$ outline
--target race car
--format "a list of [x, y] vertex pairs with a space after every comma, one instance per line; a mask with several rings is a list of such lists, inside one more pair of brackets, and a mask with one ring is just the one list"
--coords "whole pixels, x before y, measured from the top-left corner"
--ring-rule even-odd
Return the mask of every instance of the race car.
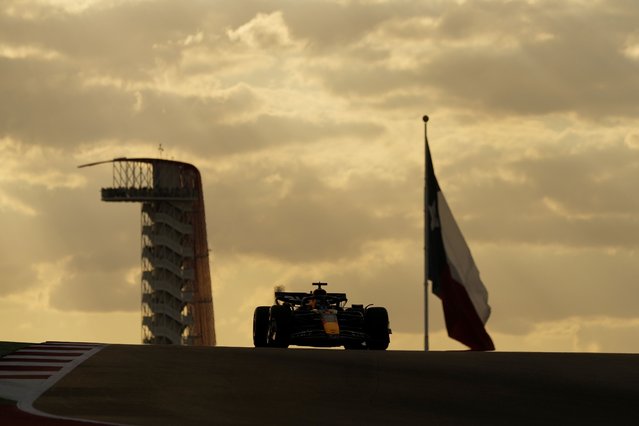
[[271, 306], [260, 306], [255, 309], [253, 320], [253, 339], [255, 347], [271, 347], [286, 348], [290, 345], [324, 347], [337, 347], [342, 346], [346, 349], [360, 349], [385, 350], [389, 346], [391, 333], [387, 310], [382, 307], [365, 306], [356, 304], [346, 307], [347, 298], [345, 293], [328, 293], [322, 288], [328, 284], [320, 282], [312, 284], [318, 288], [308, 293], [275, 291], [275, 304]]

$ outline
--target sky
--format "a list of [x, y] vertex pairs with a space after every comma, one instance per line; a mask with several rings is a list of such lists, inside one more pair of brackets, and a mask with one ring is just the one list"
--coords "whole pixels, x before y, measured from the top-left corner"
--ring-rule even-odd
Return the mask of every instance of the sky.
[[[423, 191], [424, 113], [430, 116], [428, 136], [439, 183], [467, 241], [488, 291], [492, 314], [486, 327], [500, 351], [639, 352], [639, 194], [639, 3], [635, 0], [511, 0], [246, 0], [3, 0], [0, 4], [0, 266], [0, 341], [66, 340], [140, 343], [140, 204], [100, 202], [100, 188], [112, 185], [110, 165], [78, 170], [77, 165], [120, 157], [159, 157], [194, 163], [203, 174], [216, 328], [220, 346], [250, 346], [253, 308], [271, 304], [275, 285], [306, 292], [316, 280], [329, 282], [328, 291], [347, 292], [350, 302], [386, 306], [392, 323], [391, 350], [423, 349]], [[434, 351], [465, 348], [446, 336], [440, 300], [429, 296], [430, 346]]]

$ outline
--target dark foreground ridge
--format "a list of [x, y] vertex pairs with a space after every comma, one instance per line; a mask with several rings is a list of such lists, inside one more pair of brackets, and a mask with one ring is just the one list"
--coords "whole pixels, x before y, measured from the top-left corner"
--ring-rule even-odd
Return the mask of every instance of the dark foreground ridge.
[[32, 343], [10, 342], [0, 342], [0, 357], [4, 356], [26, 346], [28, 346]]
[[59, 415], [138, 425], [245, 425], [268, 424], [289, 425], [310, 424], [351, 425], [357, 423], [372, 425], [403, 424], [630, 424], [636, 421], [636, 402], [639, 397], [639, 356], [619, 354], [508, 353], [369, 351], [254, 348], [223, 348], [115, 345], [107, 347], [79, 366], [35, 402], [34, 408]]

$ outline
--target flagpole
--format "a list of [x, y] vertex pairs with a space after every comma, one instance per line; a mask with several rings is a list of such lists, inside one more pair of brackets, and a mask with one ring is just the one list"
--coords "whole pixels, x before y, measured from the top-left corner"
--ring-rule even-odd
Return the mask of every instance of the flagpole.
[[428, 203], [428, 173], [429, 155], [427, 131], [427, 123], [430, 118], [426, 115], [423, 116], [424, 128], [424, 194], [424, 350], [429, 352], [429, 336], [428, 283], [429, 272], [428, 267], [428, 238], [429, 226]]

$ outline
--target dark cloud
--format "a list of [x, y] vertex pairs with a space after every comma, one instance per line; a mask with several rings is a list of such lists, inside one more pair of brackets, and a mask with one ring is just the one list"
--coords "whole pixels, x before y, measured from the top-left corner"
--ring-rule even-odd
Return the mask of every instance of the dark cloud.
[[[110, 86], [87, 86], [81, 82], [81, 73], [69, 74], [68, 69], [62, 65], [38, 60], [16, 60], [0, 59], [0, 91], [4, 96], [0, 108], [0, 133], [32, 143], [72, 147], [78, 144], [107, 139], [122, 140], [139, 140], [162, 143], [166, 146], [185, 143], [193, 151], [220, 155], [259, 150], [284, 144], [314, 142], [322, 139], [348, 136], [373, 137], [382, 133], [382, 129], [377, 125], [364, 122], [310, 122], [300, 118], [260, 114], [256, 110], [260, 103], [254, 92], [244, 86], [226, 93], [211, 97], [187, 96], [149, 90], [134, 91]], [[255, 118], [228, 124], [227, 118], [256, 111]]]
[[[284, 7], [285, 18], [289, 24], [294, 35], [309, 42], [309, 48], [320, 53], [354, 43], [358, 41], [384, 21], [392, 18], [398, 14], [407, 13], [404, 9], [391, 4], [377, 3], [350, 2], [346, 3], [312, 1], [303, 3], [292, 1]], [[412, 9], [409, 2], [405, 2], [403, 6], [408, 6]]]
[[[418, 199], [419, 193], [410, 189], [411, 185], [403, 180], [391, 182], [368, 176], [341, 188], [330, 188], [321, 176], [329, 177], [336, 171], [325, 167], [320, 170], [302, 162], [278, 164], [261, 162], [255, 163], [247, 162], [243, 168], [233, 170], [207, 183], [206, 197], [209, 201], [208, 220], [212, 241], [217, 252], [242, 252], [276, 259], [283, 262], [336, 261], [361, 254], [366, 242], [387, 238], [408, 238], [416, 231], [415, 224], [406, 215], [402, 206], [413, 197]], [[380, 209], [387, 206], [396, 207], [386, 215], [376, 214]]]
[[574, 111], [589, 117], [624, 115], [635, 115], [637, 111], [634, 99], [639, 92], [639, 63], [624, 56], [621, 51], [621, 45], [601, 40], [585, 29], [581, 35], [575, 30], [555, 36], [553, 40], [531, 44], [513, 52], [507, 49], [479, 51], [466, 48], [444, 52], [424, 68], [425, 82], [459, 104], [510, 114], [544, 114], [556, 112]]
[[[412, 67], [397, 68], [391, 42], [382, 47], [370, 42], [362, 44], [364, 37], [374, 31], [375, 26], [340, 48], [346, 53], [339, 65], [315, 66], [313, 71], [333, 93], [343, 96], [365, 96], [373, 99], [397, 91], [414, 90], [419, 87], [426, 87], [438, 94], [439, 102], [457, 108], [485, 109], [494, 114], [525, 115], [572, 111], [590, 118], [605, 116], [635, 116], [637, 111], [635, 99], [639, 93], [639, 61], [623, 54], [628, 38], [634, 34], [634, 24], [639, 16], [637, 8], [618, 2], [611, 7], [602, 4], [580, 9], [561, 3], [547, 3], [532, 5], [522, 2], [479, 1], [423, 12], [421, 17], [430, 18], [436, 23], [428, 27], [416, 23], [413, 16], [401, 15], [413, 31], [398, 32], [396, 23], [384, 29], [392, 41], [418, 43], [423, 40], [423, 48], [415, 49]], [[380, 41], [386, 40], [378, 35]]]
[[338, 139], [347, 137], [373, 140], [384, 134], [384, 129], [379, 125], [363, 121], [357, 122], [325, 122], [305, 121], [301, 118], [267, 115], [259, 115], [253, 120], [232, 124], [220, 124], [212, 127], [210, 133], [203, 134], [201, 139], [193, 142], [195, 147], [199, 149], [198, 142], [203, 145], [200, 149], [213, 155], [220, 155], [253, 152], [276, 148], [283, 145], [309, 145], [325, 140]]
[[[108, 205], [99, 201], [99, 187], [76, 189], [62, 188], [46, 191], [34, 186], [19, 184], [16, 197], [37, 212], [33, 217], [17, 213], [5, 214], [1, 230], [4, 236], [2, 242], [3, 262], [0, 266], [3, 273], [3, 283], [0, 287], [0, 295], [12, 295], [24, 293], [43, 283], [51, 284], [59, 271], [50, 269], [62, 267], [60, 283], [52, 287], [49, 306], [64, 311], [118, 311], [138, 309], [139, 295], [139, 285], [130, 285], [127, 281], [127, 274], [137, 269], [140, 261], [140, 207], [130, 204]], [[39, 271], [46, 264], [48, 269]]]
[[537, 193], [561, 202], [569, 212], [598, 215], [623, 215], [639, 210], [639, 197], [634, 196], [631, 182], [639, 177], [639, 166], [636, 161], [636, 152], [622, 142], [598, 144], [596, 141], [591, 148], [577, 149], [570, 146], [572, 141], [567, 141], [568, 146], [562, 145], [547, 150], [539, 157], [533, 160], [516, 162], [511, 166], [535, 180], [533, 184]]
[[[564, 144], [550, 145], [534, 156], [510, 159], [488, 147], [481, 147], [459, 156], [455, 165], [443, 168], [440, 179], [444, 193], [449, 195], [450, 203], [460, 213], [460, 222], [471, 238], [486, 242], [508, 242], [577, 247], [615, 247], [633, 249], [637, 247], [636, 235], [639, 229], [636, 213], [639, 209], [639, 198], [635, 196], [632, 182], [639, 178], [639, 168], [634, 160], [636, 153], [621, 142], [577, 149], [577, 142], [571, 141]], [[463, 194], [459, 192], [460, 181], [463, 185]], [[447, 181], [452, 191], [446, 190]], [[471, 178], [480, 175], [480, 180]]]
[[323, 81], [326, 87], [335, 95], [347, 97], [362, 97], [379, 98], [400, 90], [414, 89], [422, 79], [421, 73], [413, 69], [390, 69], [385, 61], [376, 66], [367, 61], [348, 61], [341, 64], [338, 69], [329, 64], [325, 69], [315, 66], [309, 67], [309, 72], [317, 74]]
[[[501, 248], [497, 246], [482, 247], [479, 251], [483, 277], [488, 286], [493, 313], [489, 326], [495, 330], [513, 333], [525, 333], [537, 324], [547, 321], [555, 321], [572, 317], [608, 316], [629, 319], [636, 317], [636, 309], [632, 301], [639, 297], [637, 287], [627, 285], [634, 282], [638, 272], [636, 251], [607, 252], [596, 250], [581, 250], [569, 251], [554, 247], [536, 247], [523, 245]], [[488, 261], [488, 252], [492, 259]]]
[[178, 43], [198, 29], [198, 24], [210, 20], [216, 23], [214, 13], [201, 2], [189, 2], [188, 8], [168, 1], [151, 2], [135, 1], [103, 6], [98, 4], [79, 13], [68, 13], [54, 6], [33, 2], [29, 5], [29, 14], [38, 18], [34, 19], [11, 18], [6, 15], [0, 15], [0, 33], [5, 42], [21, 45], [35, 45], [58, 52], [63, 55], [65, 62], [91, 70], [99, 70], [107, 74], [132, 80], [145, 79], [149, 77], [149, 71], [154, 68], [157, 60], [164, 59], [154, 46], [173, 42]]
[[[126, 262], [115, 262], [118, 257], [117, 248], [110, 250], [95, 250], [90, 255], [84, 254], [75, 256], [66, 264], [61, 284], [54, 287], [51, 293], [49, 303], [52, 308], [65, 311], [102, 312], [127, 311], [136, 311], [140, 309], [140, 295], [139, 274], [129, 278], [131, 268], [122, 268], [123, 264], [131, 263], [129, 258]], [[132, 262], [134, 271], [138, 263]], [[126, 281], [133, 277], [133, 283]]]
[[81, 254], [104, 262], [107, 270], [118, 266], [126, 268], [139, 264], [140, 252], [140, 205], [132, 203], [107, 203], [100, 201], [100, 186], [111, 186], [111, 179], [72, 190], [49, 191], [41, 195], [40, 206], [39, 237], [50, 251], [50, 257], [61, 258], [71, 255]]
[[98, 139], [123, 133], [121, 126], [130, 123], [133, 112], [134, 97], [130, 94], [103, 88], [85, 89], [79, 80], [78, 69], [73, 72], [61, 64], [29, 59], [21, 60], [12, 60], [0, 58], [0, 84], [3, 100], [0, 104], [0, 132], [5, 136], [11, 136], [28, 143], [70, 147], [94, 138]]

